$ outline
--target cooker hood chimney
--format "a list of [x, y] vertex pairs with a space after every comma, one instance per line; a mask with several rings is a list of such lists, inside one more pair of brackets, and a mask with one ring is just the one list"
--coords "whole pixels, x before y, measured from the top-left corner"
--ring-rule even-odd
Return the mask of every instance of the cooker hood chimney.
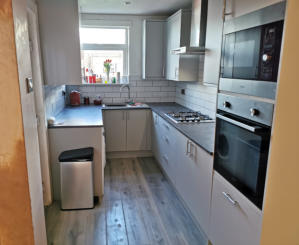
[[183, 54], [188, 55], [188, 54], [192, 55], [197, 54], [204, 54], [205, 52], [206, 29], [207, 25], [208, 0], [193, 0], [192, 7], [191, 27], [190, 38], [190, 46], [186, 47], [181, 47], [172, 51], [175, 54]]

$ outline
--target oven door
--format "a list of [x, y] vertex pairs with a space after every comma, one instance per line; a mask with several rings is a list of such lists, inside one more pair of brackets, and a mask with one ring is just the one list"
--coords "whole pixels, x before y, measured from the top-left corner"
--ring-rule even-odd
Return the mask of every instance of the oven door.
[[245, 119], [240, 118], [224, 112], [218, 112], [217, 116], [215, 152], [214, 169], [225, 178], [249, 199], [257, 206], [261, 209], [262, 207], [264, 188], [267, 163], [271, 128], [266, 126], [261, 125]]

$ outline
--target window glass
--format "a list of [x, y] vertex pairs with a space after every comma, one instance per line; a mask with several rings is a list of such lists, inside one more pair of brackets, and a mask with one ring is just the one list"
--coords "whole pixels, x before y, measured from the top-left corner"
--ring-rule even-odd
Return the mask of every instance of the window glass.
[[80, 40], [82, 44], [126, 44], [126, 29], [118, 29], [110, 28], [112, 29], [104, 28], [80, 28]]
[[107, 84], [112, 83], [122, 83], [123, 77], [128, 75], [128, 45], [127, 40], [128, 30], [125, 28], [80, 28], [81, 56], [82, 83], [103, 83]]
[[[104, 62], [107, 60], [111, 60], [111, 62], [109, 76], [110, 79], [117, 78], [117, 72], [119, 72], [121, 77], [122, 76], [124, 75], [123, 69], [124, 55], [122, 50], [81, 50], [81, 63], [82, 65], [85, 69], [84, 74], [88, 73], [93, 75], [96, 76], [96, 79], [102, 79], [102, 82], [106, 82], [107, 78], [107, 72], [104, 66]], [[85, 81], [88, 82], [89, 84], [89, 81]]]

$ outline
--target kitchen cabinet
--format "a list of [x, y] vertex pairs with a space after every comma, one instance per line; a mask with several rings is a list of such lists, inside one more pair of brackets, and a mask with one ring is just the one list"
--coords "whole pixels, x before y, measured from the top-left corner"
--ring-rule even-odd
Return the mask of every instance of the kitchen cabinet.
[[208, 234], [210, 204], [212, 184], [213, 161], [213, 157], [181, 133], [160, 116], [154, 112], [153, 113], [152, 148], [155, 157], [160, 164], [163, 170], [170, 180], [186, 205], [205, 233]]
[[213, 181], [212, 198], [211, 207], [210, 226], [209, 237], [213, 245], [258, 245], [260, 238], [262, 219], [262, 212], [243, 195], [220, 175], [215, 171]]
[[135, 109], [125, 110], [104, 110], [104, 123], [106, 139], [106, 148], [107, 152], [139, 151], [147, 151], [151, 149], [150, 128], [151, 117], [150, 110]]
[[79, 31], [79, 23], [78, 0], [39, 0], [38, 3], [41, 48], [43, 60], [43, 71], [45, 84], [50, 85], [65, 85], [63, 84], [76, 85], [81, 84], [81, 67]]
[[126, 151], [130, 151], [151, 150], [150, 133], [150, 127], [151, 117], [150, 110], [141, 110], [137, 109], [139, 110], [128, 110], [126, 111], [127, 121], [127, 128], [126, 133], [127, 131], [126, 140]]
[[212, 184], [213, 162], [213, 157], [182, 134], [177, 134], [176, 140], [177, 144], [177, 148], [180, 152], [177, 157], [178, 165], [177, 163], [178, 172], [180, 176], [177, 179], [176, 185], [179, 192], [189, 208], [191, 212], [198, 221], [201, 227], [207, 234], [209, 227], [209, 217], [211, 193]]
[[173, 50], [177, 49], [177, 48], [190, 45], [191, 14], [191, 10], [182, 9], [177, 12], [168, 18], [166, 24], [166, 77], [168, 80], [181, 81], [197, 81], [198, 79], [199, 56], [193, 55], [178, 55], [173, 53]]
[[52, 178], [53, 194], [54, 200], [60, 200], [60, 167], [59, 163], [58, 158], [61, 152], [68, 150], [81, 148], [88, 147], [93, 147], [94, 149], [93, 172], [94, 176], [94, 188], [95, 196], [101, 197], [104, 193], [104, 174], [105, 160], [104, 127], [77, 127], [63, 128], [55, 127], [53, 128], [49, 128], [48, 132], [49, 138], [50, 165]]
[[208, 1], [207, 29], [206, 32], [206, 49], [209, 51], [205, 53], [204, 67], [204, 71], [203, 82], [211, 84], [218, 84], [220, 68], [222, 38], [223, 20], [222, 16], [223, 6], [223, 0], [215, 0], [213, 1]]
[[126, 111], [122, 110], [110, 110], [108, 111], [104, 111], [104, 122], [106, 141], [106, 150], [107, 152], [120, 151], [125, 151], [126, 149]]
[[165, 78], [165, 20], [144, 20], [143, 25], [143, 52], [142, 77], [143, 79], [160, 78]]

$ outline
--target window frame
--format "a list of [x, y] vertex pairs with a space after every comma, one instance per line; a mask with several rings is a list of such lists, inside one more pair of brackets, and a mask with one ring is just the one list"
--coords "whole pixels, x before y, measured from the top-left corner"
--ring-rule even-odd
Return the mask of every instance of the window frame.
[[107, 29], [125, 29], [125, 44], [88, 44], [80, 43], [80, 49], [83, 50], [98, 50], [109, 51], [118, 50], [123, 51], [123, 77], [128, 76], [129, 74], [129, 27], [125, 26], [110, 26], [104, 25], [106, 26], [84, 25], [80, 25], [80, 28]]

